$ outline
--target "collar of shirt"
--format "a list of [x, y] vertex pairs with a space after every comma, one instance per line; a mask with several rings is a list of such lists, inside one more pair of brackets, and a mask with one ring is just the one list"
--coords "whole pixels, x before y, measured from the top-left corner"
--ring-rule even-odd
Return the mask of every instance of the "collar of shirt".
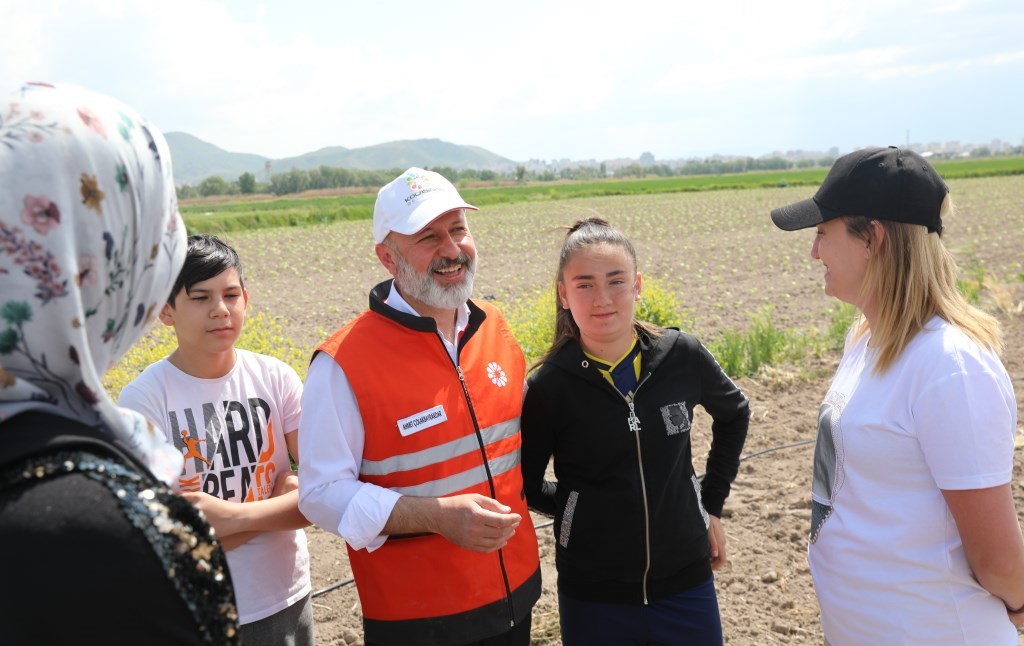
[[637, 387], [641, 368], [641, 348], [639, 342], [634, 338], [632, 345], [620, 358], [613, 363], [608, 363], [584, 351], [585, 356], [590, 360], [592, 364], [604, 377], [608, 381], [627, 398], [632, 397]]
[[[438, 330], [437, 334], [444, 344], [447, 351], [453, 362], [457, 364], [457, 343], [468, 324], [470, 312], [468, 304], [464, 303], [456, 310], [456, 319], [455, 342], [449, 342]], [[387, 305], [398, 311], [421, 317], [401, 295], [393, 280], [386, 301]]]

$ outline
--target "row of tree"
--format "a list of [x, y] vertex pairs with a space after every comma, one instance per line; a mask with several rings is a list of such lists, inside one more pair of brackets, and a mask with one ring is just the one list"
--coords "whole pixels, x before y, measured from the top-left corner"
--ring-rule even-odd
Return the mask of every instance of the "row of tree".
[[[576, 166], [557, 169], [531, 170], [519, 164], [512, 173], [501, 173], [491, 170], [459, 169], [443, 166], [430, 168], [454, 182], [502, 181], [522, 183], [531, 181], [592, 180], [610, 177], [627, 177], [705, 175], [819, 167], [830, 167], [835, 159], [830, 157], [792, 161], [780, 157], [760, 158], [745, 157], [731, 160], [689, 161], [679, 165], [657, 164], [646, 161], [621, 167], [609, 173], [604, 162], [596, 166]], [[311, 169], [295, 169], [272, 175], [269, 182], [258, 182], [253, 173], [245, 172], [233, 183], [219, 176], [207, 177], [195, 186], [185, 184], [178, 188], [178, 196], [182, 199], [207, 196], [264, 193], [279, 195], [293, 194], [311, 190], [357, 187], [377, 188], [392, 180], [403, 169], [379, 170], [364, 170], [322, 166]], [[987, 157], [993, 155], [986, 147], [972, 151], [973, 157]], [[1002, 154], [1024, 154], [1023, 146], [1006, 151]]]
[[[764, 159], [746, 159], [727, 162], [719, 161], [689, 162], [681, 166], [670, 166], [666, 164], [643, 165], [637, 164], [622, 167], [611, 173], [607, 172], [606, 165], [566, 167], [556, 170], [530, 170], [519, 164], [513, 173], [500, 173], [492, 170], [458, 169], [444, 166], [430, 168], [454, 182], [502, 181], [522, 183], [532, 181], [579, 180], [592, 180], [610, 177], [632, 177], [735, 173], [753, 170], [780, 170], [794, 167], [794, 163], [780, 158]], [[253, 173], [245, 172], [235, 181], [229, 181], [220, 176], [209, 176], [195, 186], [186, 184], [178, 188], [179, 199], [224, 195], [241, 195], [257, 193], [271, 193], [277, 195], [293, 194], [311, 190], [355, 187], [378, 188], [393, 179], [403, 169], [381, 170], [362, 170], [321, 166], [313, 169], [292, 169], [286, 172], [273, 174], [269, 182], [258, 182]], [[821, 159], [808, 164], [826, 166], [832, 164], [832, 159]]]

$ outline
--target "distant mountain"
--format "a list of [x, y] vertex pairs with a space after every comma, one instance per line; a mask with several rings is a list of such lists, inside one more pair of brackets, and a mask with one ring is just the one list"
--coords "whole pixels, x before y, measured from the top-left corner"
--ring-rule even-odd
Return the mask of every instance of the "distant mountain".
[[296, 157], [274, 160], [259, 155], [229, 152], [186, 133], [173, 132], [165, 134], [173, 158], [175, 179], [179, 183], [197, 184], [210, 175], [219, 175], [232, 182], [245, 172], [252, 172], [260, 181], [265, 178], [265, 163], [270, 160], [272, 173], [286, 172], [292, 168], [306, 169], [324, 166], [370, 170], [381, 169], [403, 169], [414, 166], [490, 169], [504, 171], [514, 170], [515, 162], [479, 147], [458, 145], [437, 139], [426, 139], [399, 141], [352, 149], [339, 146], [328, 147]]
[[264, 165], [268, 158], [254, 154], [229, 152], [186, 133], [178, 132], [168, 132], [165, 136], [171, 151], [174, 175], [177, 183], [196, 184], [208, 176], [219, 175], [230, 181], [236, 180], [243, 172], [251, 172], [258, 178], [262, 178], [264, 171]]
[[361, 148], [347, 149], [339, 147], [327, 148], [297, 157], [283, 159], [273, 162], [274, 168], [284, 171], [292, 168], [307, 169], [323, 165], [367, 170], [404, 169], [413, 166], [448, 166], [454, 168], [504, 169], [515, 166], [515, 162], [478, 147], [457, 145], [437, 139], [420, 139], [389, 142]]

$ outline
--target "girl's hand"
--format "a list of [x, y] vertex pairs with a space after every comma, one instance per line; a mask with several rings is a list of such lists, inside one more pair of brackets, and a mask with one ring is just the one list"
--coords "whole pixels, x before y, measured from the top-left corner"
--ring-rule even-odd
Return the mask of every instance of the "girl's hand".
[[709, 523], [708, 534], [711, 547], [711, 564], [712, 570], [717, 570], [723, 566], [727, 561], [726, 547], [727, 539], [726, 535], [722, 527], [720, 518], [713, 515], [709, 515]]

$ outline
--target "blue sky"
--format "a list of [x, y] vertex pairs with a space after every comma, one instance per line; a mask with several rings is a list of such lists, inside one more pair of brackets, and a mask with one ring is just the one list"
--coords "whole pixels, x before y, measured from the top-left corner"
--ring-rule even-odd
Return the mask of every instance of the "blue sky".
[[636, 157], [647, 150], [660, 159], [727, 154], [758, 155], [794, 149], [846, 151], [868, 145], [917, 142], [987, 143], [998, 138], [1020, 146], [1024, 131], [1024, 4], [1018, 0], [803, 0], [694, 2], [525, 0], [505, 4], [461, 1], [241, 0], [0, 0], [0, 87], [27, 80], [75, 83], [116, 96], [134, 107], [165, 131], [185, 131], [228, 150], [281, 158], [335, 145], [357, 147], [403, 139], [432, 138], [481, 147], [514, 160]]

